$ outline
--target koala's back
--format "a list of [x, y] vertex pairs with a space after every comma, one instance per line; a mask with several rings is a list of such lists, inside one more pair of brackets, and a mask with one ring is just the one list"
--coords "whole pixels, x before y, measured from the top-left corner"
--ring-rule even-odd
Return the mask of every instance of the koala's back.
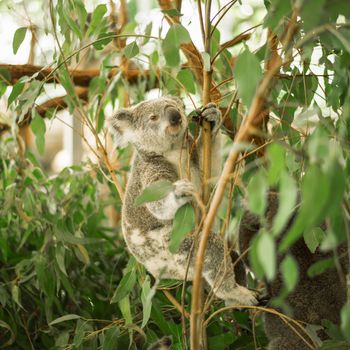
[[[310, 278], [307, 274], [309, 267], [315, 263], [333, 256], [332, 252], [322, 252], [318, 249], [312, 255], [302, 237], [291, 246], [288, 252], [296, 259], [299, 267], [299, 281], [293, 292], [288, 295], [286, 302], [290, 307], [293, 313], [291, 316], [297, 320], [312, 324], [320, 324], [323, 319], [327, 319], [336, 324], [340, 322], [339, 316], [342, 306], [346, 303], [347, 295], [346, 277], [345, 275], [348, 268], [347, 243], [340, 244], [337, 251], [342, 271], [337, 271], [335, 268], [329, 269], [317, 276]], [[277, 316], [267, 313], [265, 315], [265, 329], [267, 337], [270, 341], [268, 350], [305, 350], [309, 348], [301, 338], [284, 322]], [[240, 246], [241, 252], [248, 248], [253, 237], [260, 230], [260, 222], [258, 217], [249, 212], [245, 212], [242, 218], [240, 229]], [[280, 295], [283, 285], [282, 273], [278, 273], [274, 280], [267, 284], [268, 294], [272, 297], [276, 297]], [[278, 206], [278, 201], [277, 194], [270, 192], [268, 200], [268, 209], [266, 215], [267, 222], [271, 224], [273, 219], [277, 212]], [[281, 241], [291, 225], [295, 218], [296, 214], [294, 212], [287, 226], [280, 236], [277, 243]], [[277, 266], [280, 266], [285, 256], [284, 254], [278, 254], [277, 259]], [[326, 339], [325, 334], [321, 333], [319, 335], [321, 339]], [[305, 333], [299, 330], [299, 333], [305, 337]], [[310, 341], [306, 335], [307, 340]]]

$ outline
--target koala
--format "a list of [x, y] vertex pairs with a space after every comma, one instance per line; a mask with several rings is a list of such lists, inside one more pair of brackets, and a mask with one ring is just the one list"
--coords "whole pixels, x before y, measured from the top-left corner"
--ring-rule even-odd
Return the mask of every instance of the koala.
[[[181, 99], [170, 97], [162, 97], [157, 99], [142, 102], [133, 107], [119, 110], [110, 121], [112, 129], [120, 146], [130, 143], [134, 146], [135, 152], [127, 185], [122, 211], [122, 230], [128, 249], [137, 260], [156, 278], [163, 278], [183, 280], [192, 280], [194, 272], [194, 253], [189, 263], [189, 269], [186, 277], [189, 253], [193, 244], [193, 237], [189, 236], [182, 243], [177, 253], [173, 254], [168, 250], [173, 221], [176, 211], [183, 205], [192, 201], [194, 192], [199, 191], [201, 182], [201, 173], [199, 156], [201, 141], [197, 142], [197, 149], [193, 147], [193, 138], [188, 131], [188, 122]], [[213, 232], [209, 237], [208, 247], [203, 265], [203, 276], [213, 291], [215, 295], [229, 304], [253, 305], [257, 303], [257, 293], [238, 284], [235, 279], [234, 265], [231, 260], [226, 262], [225, 257], [223, 240]], [[162, 199], [136, 207], [133, 203], [146, 187], [160, 180], [167, 180], [172, 182], [175, 189]], [[218, 147], [217, 132], [221, 119], [221, 114], [214, 103], [209, 103], [200, 114], [213, 125], [213, 148]], [[212, 165], [217, 166], [213, 158]]]
[[[332, 252], [321, 252], [318, 248], [313, 255], [304, 242], [303, 236], [291, 246], [288, 253], [292, 254], [299, 266], [299, 281], [293, 292], [288, 295], [285, 301], [292, 311], [292, 318], [310, 324], [321, 324], [322, 319], [327, 319], [336, 324], [340, 323], [340, 312], [347, 299], [346, 274], [348, 270], [347, 244], [343, 243], [337, 249], [341, 270], [341, 274], [334, 267], [313, 278], [308, 277], [307, 271], [311, 265], [326, 258], [332, 257]], [[310, 348], [286, 323], [277, 316], [265, 312], [264, 319], [265, 332], [269, 340], [268, 350], [306, 350]], [[258, 232], [262, 225], [259, 218], [247, 210], [243, 215], [240, 226], [239, 238], [240, 252], [244, 251], [249, 248], [251, 240]], [[278, 195], [271, 191], [268, 196], [268, 206], [265, 214], [267, 225], [271, 225], [272, 221], [278, 210]], [[279, 272], [273, 281], [266, 282], [267, 292], [271, 298], [279, 296], [283, 286], [282, 276]], [[281, 241], [295, 219], [297, 213], [294, 212], [279, 237], [277, 243]], [[285, 254], [277, 254], [277, 266], [280, 266]], [[327, 338], [323, 331], [317, 335], [323, 340]], [[310, 344], [310, 339], [302, 333]], [[325, 224], [321, 228], [326, 229]]]
[[160, 339], [152, 344], [146, 349], [149, 350], [167, 350], [171, 349], [172, 345], [172, 338], [169, 336], [165, 336]]

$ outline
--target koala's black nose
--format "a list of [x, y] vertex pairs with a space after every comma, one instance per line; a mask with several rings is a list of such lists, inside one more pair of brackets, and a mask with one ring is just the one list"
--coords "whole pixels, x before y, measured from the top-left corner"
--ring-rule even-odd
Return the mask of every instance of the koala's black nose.
[[179, 111], [174, 108], [170, 108], [167, 110], [167, 114], [170, 124], [173, 126], [180, 124], [181, 124], [181, 115]]

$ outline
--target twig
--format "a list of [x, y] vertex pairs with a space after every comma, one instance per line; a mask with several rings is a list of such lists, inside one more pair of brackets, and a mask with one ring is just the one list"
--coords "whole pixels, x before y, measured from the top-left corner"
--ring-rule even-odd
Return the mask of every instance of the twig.
[[161, 289], [164, 294], [167, 298], [181, 314], [188, 319], [190, 318], [190, 314], [184, 309], [168, 290], [164, 289]]

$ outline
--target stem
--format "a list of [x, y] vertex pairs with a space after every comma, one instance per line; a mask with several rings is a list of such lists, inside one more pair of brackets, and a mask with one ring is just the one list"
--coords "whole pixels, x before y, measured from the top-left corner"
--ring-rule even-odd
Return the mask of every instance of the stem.
[[[203, 202], [207, 203], [209, 199], [210, 193], [208, 180], [210, 179], [211, 175], [211, 127], [209, 122], [203, 121], [202, 129], [203, 155], [203, 162], [202, 166], [203, 172], [203, 183], [202, 187], [203, 195]], [[205, 334], [201, 337], [202, 308], [201, 287], [192, 299], [191, 314], [191, 349], [194, 350], [200, 349], [201, 343], [201, 338], [204, 338], [203, 344], [205, 341]], [[205, 5], [205, 23], [203, 29], [203, 19], [200, 1], [198, 1], [198, 10], [200, 18], [202, 32], [204, 43], [205, 52], [210, 56], [211, 40], [211, 24], [210, 20], [211, 0], [206, 0]], [[211, 66], [206, 69], [203, 66], [203, 93], [202, 98], [204, 107], [211, 101], [210, 95], [212, 71]], [[197, 277], [201, 280], [202, 273]], [[204, 259], [201, 259], [200, 264], [203, 264]]]

